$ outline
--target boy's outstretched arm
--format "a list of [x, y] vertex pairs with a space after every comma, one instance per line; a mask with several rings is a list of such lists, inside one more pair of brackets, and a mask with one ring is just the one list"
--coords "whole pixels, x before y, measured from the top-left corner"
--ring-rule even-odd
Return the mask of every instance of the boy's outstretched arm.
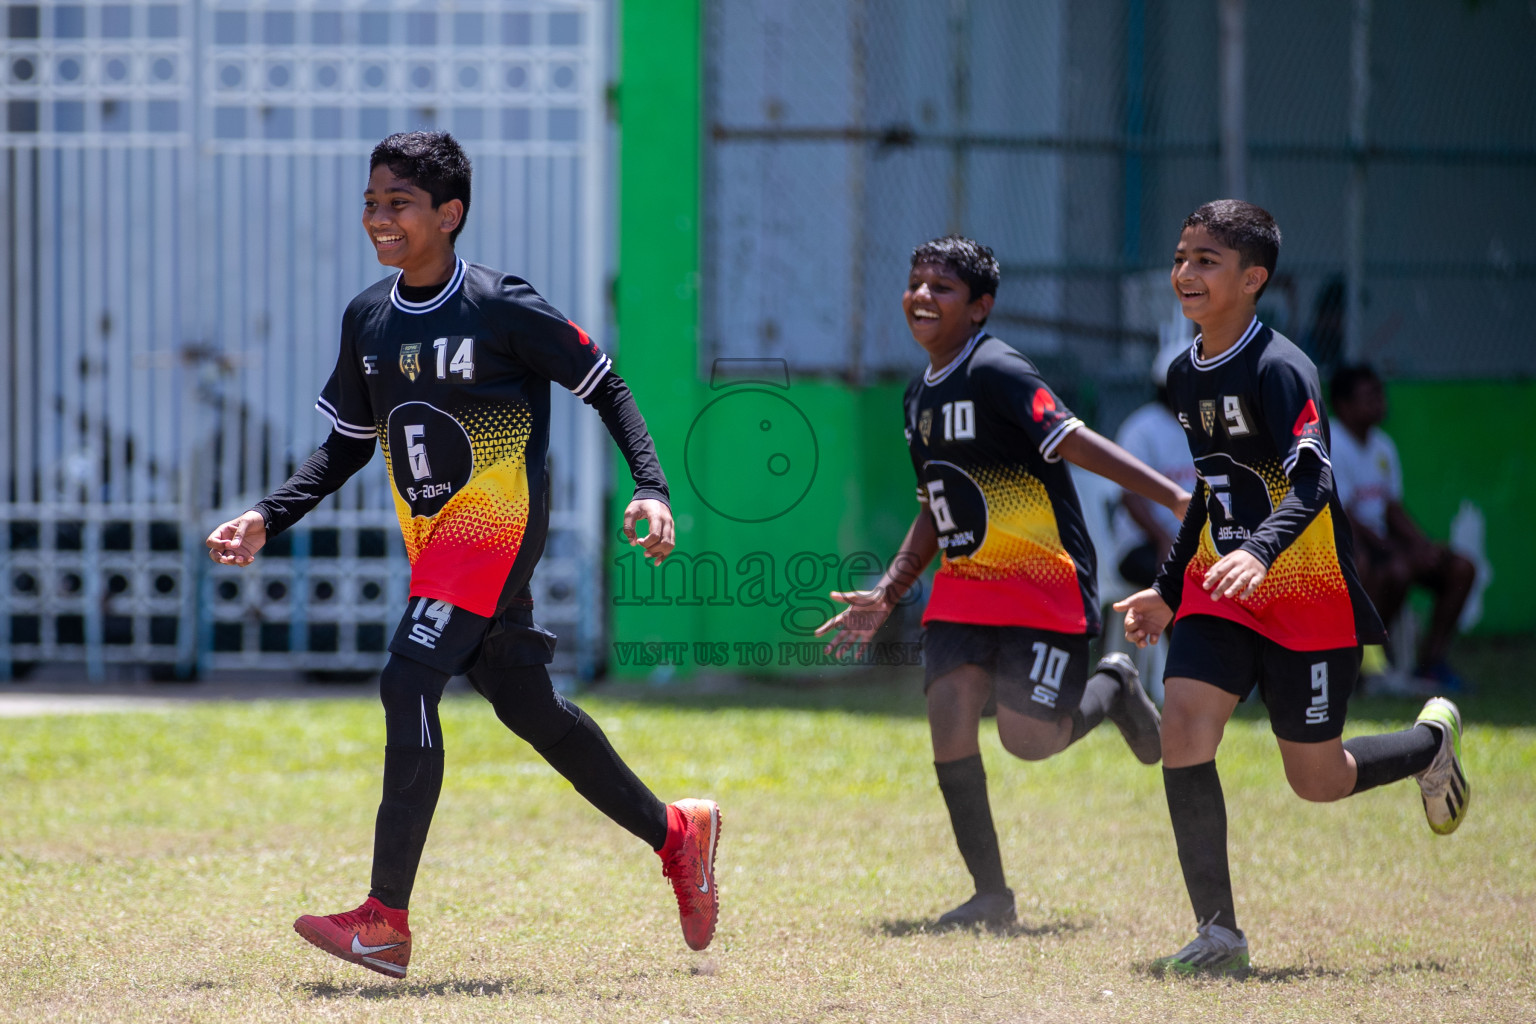
[[831, 597], [850, 606], [818, 627], [813, 635], [821, 636], [834, 629], [836, 633], [824, 650], [835, 657], [848, 646], [868, 643], [895, 606], [917, 581], [938, 550], [937, 532], [931, 513], [924, 507], [917, 515], [889, 567], [873, 589], [861, 591], [831, 593]]
[[[622, 529], [631, 546], [642, 546], [646, 560], [659, 565], [675, 547], [675, 528], [669, 505], [668, 484], [659, 462], [653, 440], [629, 388], [618, 374], [610, 370], [583, 401], [596, 410], [609, 433], [623, 454], [635, 484], [634, 494], [625, 512]], [[648, 528], [645, 537], [637, 537], [635, 526], [640, 519], [647, 520]]]
[[1172, 481], [1153, 470], [1112, 441], [1084, 426], [1071, 431], [1056, 446], [1056, 453], [1077, 466], [1113, 481], [1124, 489], [1167, 507], [1182, 519], [1190, 500], [1190, 495]]
[[247, 567], [270, 538], [290, 527], [371, 460], [376, 443], [373, 438], [357, 438], [333, 431], [286, 483], [240, 516], [217, 527], [205, 541], [213, 561]]

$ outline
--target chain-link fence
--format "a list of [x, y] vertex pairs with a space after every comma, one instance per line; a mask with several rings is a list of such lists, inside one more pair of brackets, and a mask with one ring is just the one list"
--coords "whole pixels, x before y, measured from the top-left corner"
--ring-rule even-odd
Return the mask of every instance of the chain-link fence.
[[[1261, 315], [1328, 366], [1344, 358], [1369, 359], [1399, 378], [1497, 377], [1536, 372], [1536, 339], [1524, 316], [1536, 270], [1536, 10], [1524, 2], [1301, 0], [1284, 4], [1213, 0], [713, 0], [707, 4], [706, 356], [783, 356], [797, 372], [862, 381], [907, 373], [922, 362], [903, 325], [898, 302], [913, 244], [953, 229], [991, 244], [1004, 266], [994, 330], [1031, 355], [1106, 429], [1141, 399], [1159, 325], [1173, 310], [1164, 270], [1183, 217], [1201, 202], [1233, 191], [1274, 211], [1285, 235], [1278, 275], [1261, 303]], [[1236, 35], [1222, 36], [1223, 15], [1236, 15]]]
[[[142, 0], [130, 3], [7, 3], [3, 16], [4, 121], [0, 126], [0, 669], [50, 660], [84, 662], [98, 677], [108, 663], [156, 664], [167, 674], [228, 667], [350, 672], [376, 670], [409, 586], [393, 500], [380, 466], [368, 467], [245, 571], [211, 570], [201, 540], [283, 481], [330, 429], [312, 404], [335, 363], [340, 314], [350, 297], [388, 272], [374, 261], [358, 222], [370, 148], [388, 132], [441, 126], [455, 132], [476, 164], [474, 202], [459, 248], [464, 257], [524, 275], [571, 316], [598, 331], [605, 319], [607, 0], [466, 0], [441, 7], [402, 0]], [[553, 396], [550, 537], [535, 586], [541, 617], [565, 635], [559, 669], [589, 672], [598, 654], [604, 464], [596, 419], [569, 396]]]

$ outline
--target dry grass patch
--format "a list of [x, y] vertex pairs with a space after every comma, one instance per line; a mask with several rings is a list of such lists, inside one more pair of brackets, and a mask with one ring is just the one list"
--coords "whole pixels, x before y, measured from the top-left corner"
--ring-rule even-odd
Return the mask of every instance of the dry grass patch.
[[[756, 687], [723, 696], [586, 697], [583, 703], [661, 796], [714, 795], [725, 809], [720, 882], [724, 912], [715, 943], [704, 955], [685, 950], [657, 860], [638, 842], [594, 812], [469, 696], [444, 703], [448, 776], [414, 903], [415, 959], [403, 984], [328, 958], [290, 932], [294, 916], [354, 907], [366, 889], [383, 720], [372, 698], [200, 705], [154, 714], [7, 720], [0, 752], [0, 1021], [512, 1021], [1528, 1021], [1536, 1017], [1536, 875], [1530, 837], [1536, 794], [1536, 720], [1528, 703], [1490, 693], [1465, 703], [1475, 804], [1463, 830], [1445, 840], [1429, 834], [1410, 783], [1330, 806], [1307, 805], [1288, 794], [1267, 725], [1247, 713], [1233, 724], [1220, 762], [1229, 799], [1239, 913], [1252, 938], [1255, 975], [1246, 982], [1157, 980], [1144, 967], [1193, 933], [1165, 816], [1159, 770], [1137, 766], [1111, 728], [1046, 764], [1024, 765], [984, 745], [1006, 865], [1019, 898], [1020, 925], [1003, 933], [934, 933], [932, 919], [970, 893], [937, 790], [913, 682], [887, 689], [783, 691]], [[1400, 702], [1362, 701], [1350, 732], [1396, 727], [1416, 709]]]

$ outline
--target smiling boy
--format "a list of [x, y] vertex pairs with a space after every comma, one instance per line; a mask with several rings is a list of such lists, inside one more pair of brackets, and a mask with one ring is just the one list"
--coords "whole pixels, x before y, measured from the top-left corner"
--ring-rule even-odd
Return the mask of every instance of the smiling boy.
[[[622, 520], [624, 534], [658, 563], [674, 548], [667, 486], [650, 435], [627, 387], [592, 340], [520, 279], [458, 258], [454, 248], [470, 203], [471, 165], [455, 139], [441, 131], [389, 136], [372, 151], [362, 223], [382, 265], [399, 270], [354, 297], [343, 315], [339, 360], [316, 405], [334, 426], [325, 442], [284, 486], [208, 536], [210, 555], [218, 563], [247, 566], [270, 537], [291, 526], [371, 460], [376, 439], [383, 449], [411, 568], [410, 596], [379, 681], [386, 726], [383, 792], [376, 823], [370, 897], [353, 912], [299, 918], [294, 928], [324, 951], [391, 977], [404, 978], [412, 949], [407, 907], [443, 777], [443, 739], [438, 702], [450, 675], [464, 673], [507, 727], [530, 744], [592, 804], [655, 849], [674, 888], [686, 942], [696, 950], [709, 944], [719, 913], [713, 865], [721, 818], [713, 800], [687, 800], [664, 806], [619, 758], [596, 723], [554, 690], [547, 669], [557, 638], [534, 623], [529, 581], [543, 549], [548, 519], [549, 384], [556, 381], [596, 410], [627, 460], [637, 488]], [[637, 539], [635, 526], [644, 518], [648, 534]]]
[[829, 652], [867, 642], [938, 551], [944, 554], [923, 619], [927, 708], [937, 775], [960, 851], [976, 887], [972, 898], [939, 918], [939, 925], [1005, 925], [1015, 919], [1015, 894], [1006, 886], [977, 736], [984, 709], [995, 700], [998, 734], [1006, 750], [1023, 760], [1044, 760], [1080, 739], [1107, 717], [1115, 723], [1142, 764], [1155, 764], [1160, 756], [1157, 715], [1128, 656], [1112, 653], [1089, 674], [1089, 639], [1100, 632], [1095, 555], [1065, 459], [1182, 514], [1190, 495], [1091, 430], [1071, 413], [1026, 357], [985, 330], [1001, 275], [991, 250], [967, 238], [948, 236], [916, 247], [902, 306], [912, 336], [929, 357], [929, 367], [912, 380], [904, 399], [905, 431], [921, 506], [890, 568], [872, 591], [831, 594], [851, 606], [821, 626], [817, 635], [836, 629]]
[[1460, 760], [1461, 720], [1456, 706], [1437, 697], [1426, 704], [1412, 729], [1341, 741], [1347, 703], [1358, 673], [1361, 643], [1381, 643], [1385, 632], [1354, 571], [1348, 522], [1333, 491], [1328, 430], [1315, 367], [1294, 344], [1256, 320], [1255, 306], [1276, 266], [1281, 234], [1271, 215], [1250, 203], [1224, 199], [1201, 206], [1185, 220], [1173, 261], [1171, 283], [1185, 314], [1202, 332], [1168, 370], [1168, 388], [1201, 483], [1155, 584], [1113, 606], [1124, 613], [1126, 637], [1140, 646], [1155, 642], [1175, 619], [1166, 669], [1162, 740], [1165, 790], [1181, 868], [1197, 921], [1197, 937], [1176, 953], [1153, 962], [1155, 972], [1244, 974], [1250, 965], [1247, 938], [1237, 926], [1227, 853], [1227, 818], [1215, 757], [1227, 720], [1255, 684], [1268, 710], [1289, 784], [1303, 800], [1332, 801], [1410, 776], [1417, 777], [1431, 830], [1443, 835], [1455, 830], [1465, 813], [1470, 793]]

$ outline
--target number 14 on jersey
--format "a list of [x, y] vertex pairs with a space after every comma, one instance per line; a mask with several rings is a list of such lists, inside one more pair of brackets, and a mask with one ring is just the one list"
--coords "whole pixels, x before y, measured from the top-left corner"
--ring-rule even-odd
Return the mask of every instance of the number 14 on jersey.
[[[454, 339], [443, 337], [434, 340], [432, 344], [436, 354], [436, 375], [438, 379], [446, 379], [450, 373], [458, 373], [465, 381], [472, 381], [474, 377], [474, 369], [473, 336]], [[452, 341], [457, 341], [458, 343], [450, 362], [448, 355], [448, 350]]]

